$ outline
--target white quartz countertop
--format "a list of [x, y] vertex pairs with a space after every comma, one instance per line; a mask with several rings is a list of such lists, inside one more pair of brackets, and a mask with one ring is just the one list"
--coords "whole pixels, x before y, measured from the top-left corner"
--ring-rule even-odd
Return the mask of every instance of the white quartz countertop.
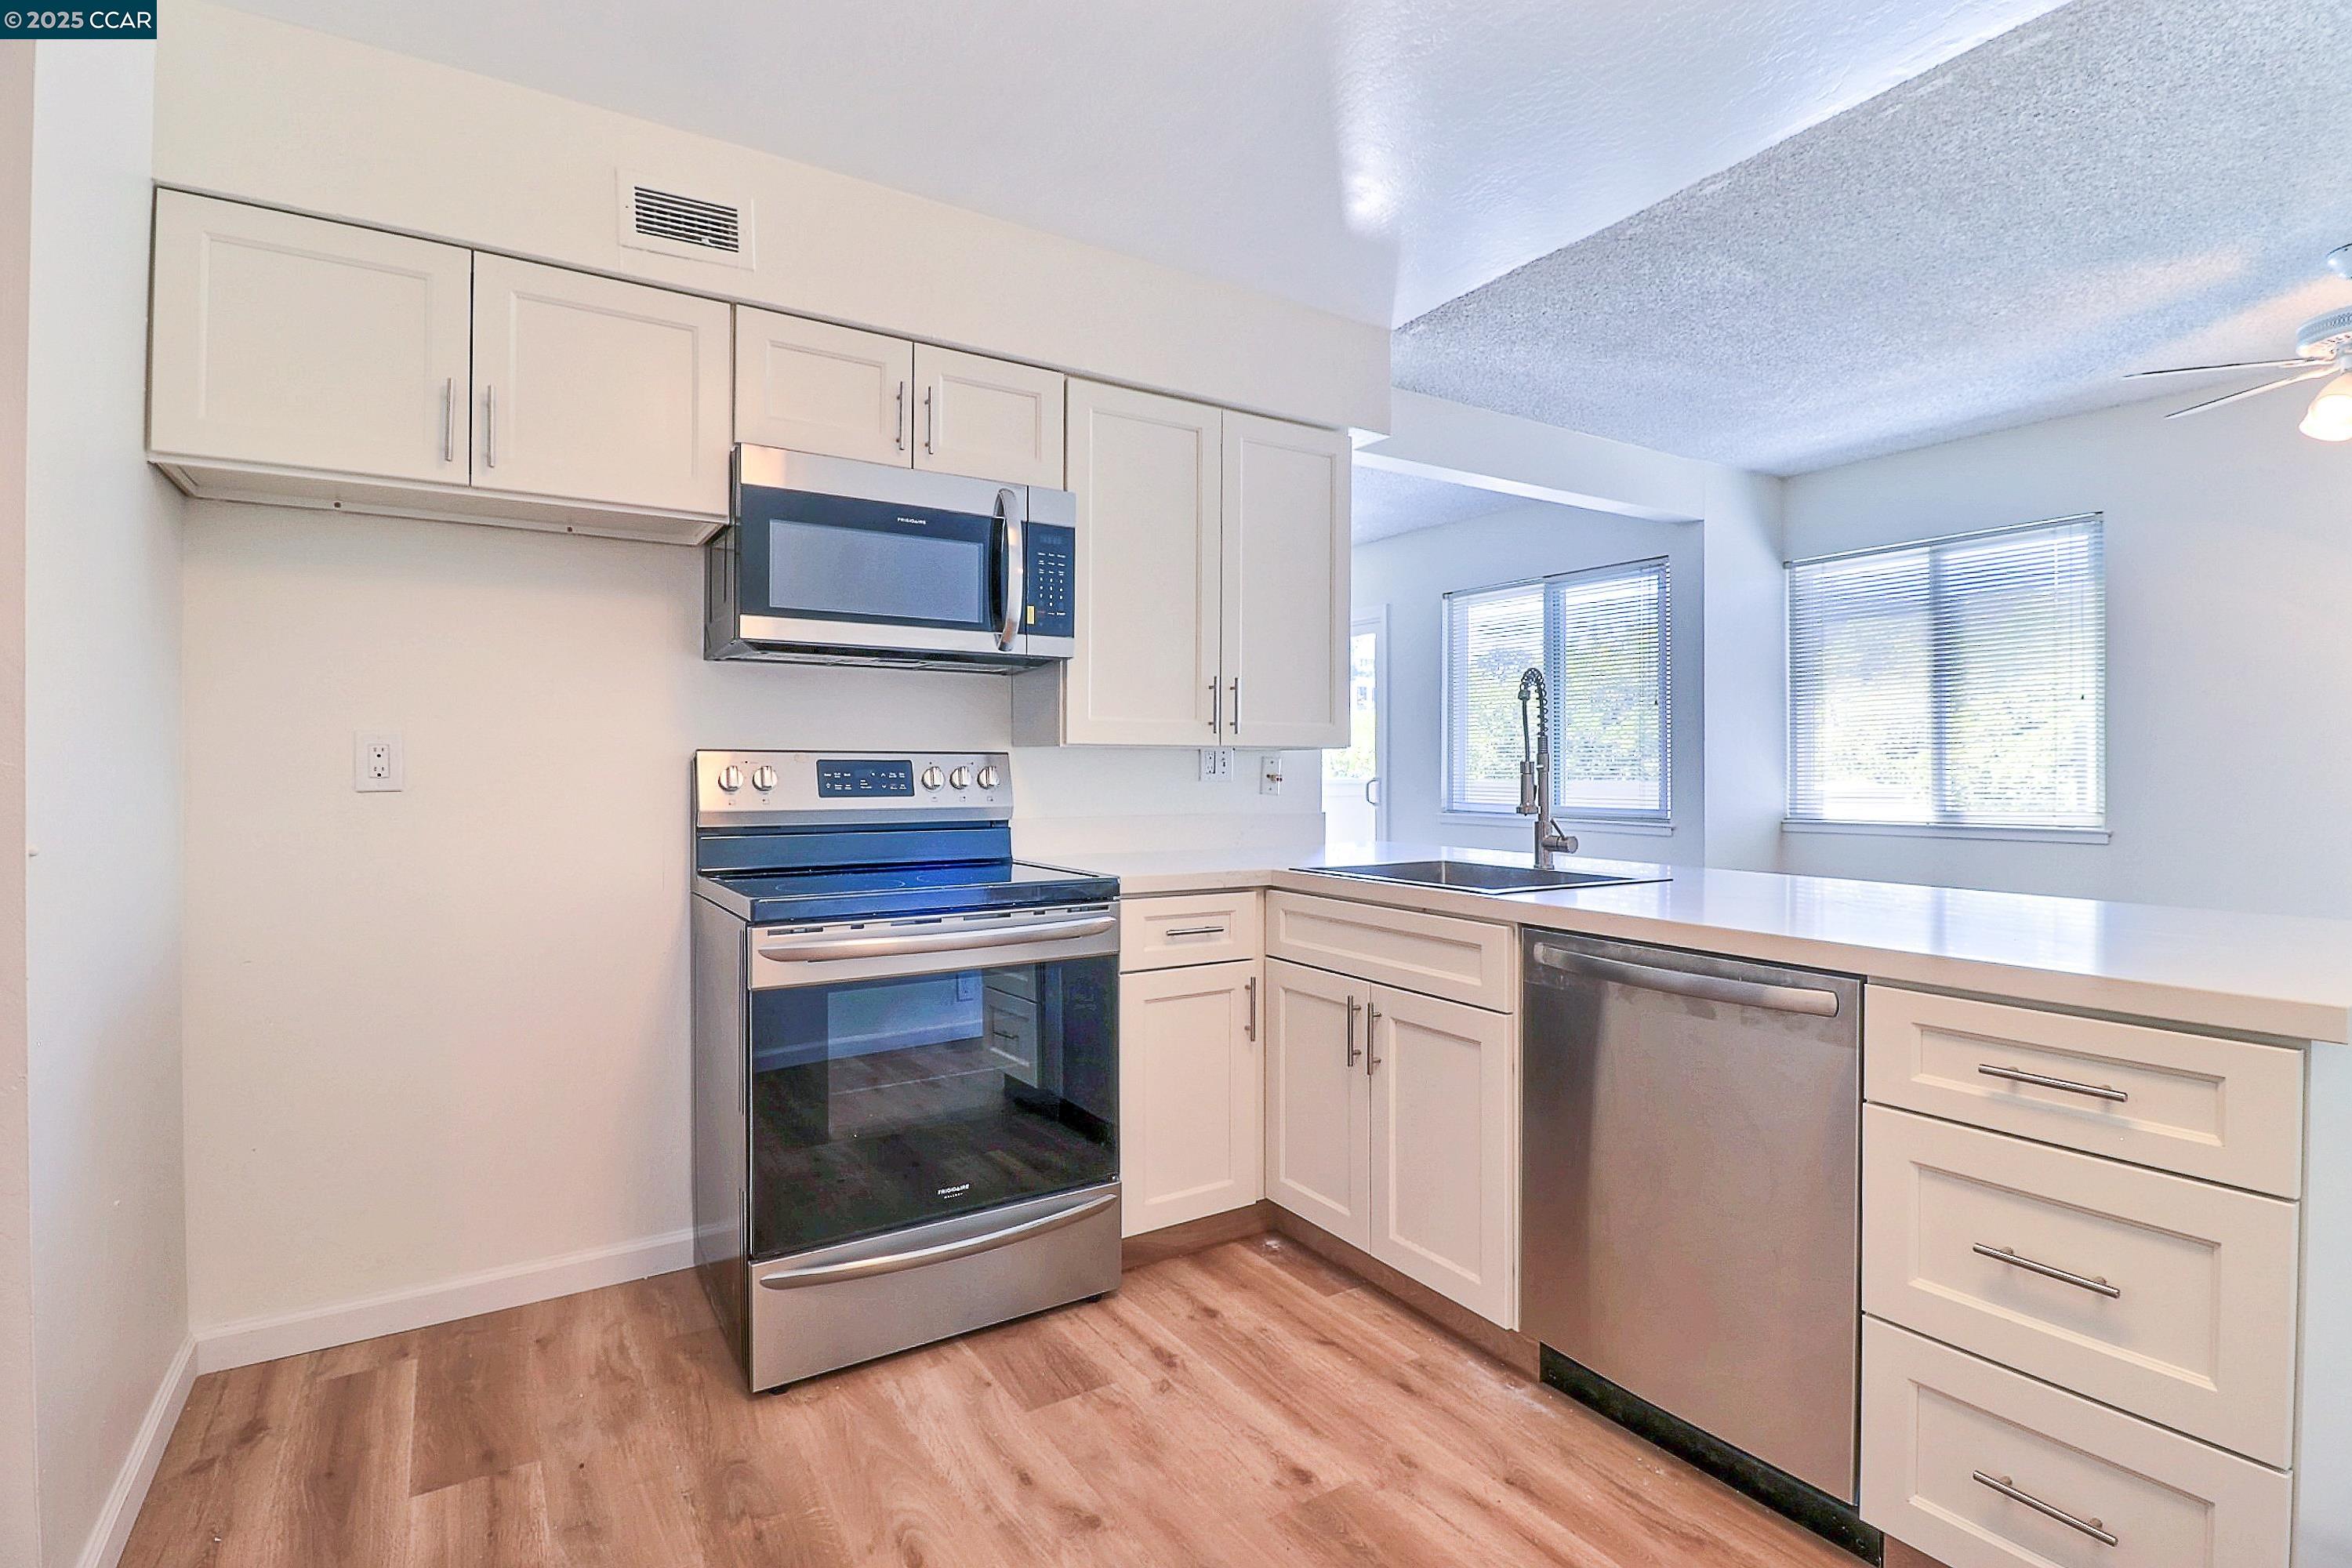
[[2352, 1037], [2352, 922], [1691, 867], [1643, 866], [1576, 857], [1560, 862], [1566, 868], [1664, 874], [1664, 881], [1496, 896], [1319, 875], [1310, 868], [1435, 858], [1527, 864], [1527, 856], [1386, 841], [1303, 851], [1260, 847], [1055, 857], [1119, 879], [1129, 896], [1267, 886], [1512, 924], [1667, 945], [1858, 973], [1874, 979], [2297, 1039], [2341, 1042]]

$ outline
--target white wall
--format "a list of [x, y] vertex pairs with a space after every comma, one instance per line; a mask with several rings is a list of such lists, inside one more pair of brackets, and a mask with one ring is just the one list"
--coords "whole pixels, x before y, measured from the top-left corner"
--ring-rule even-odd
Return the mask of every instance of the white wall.
[[1531, 819], [1509, 816], [1488, 820], [1442, 814], [1444, 647], [1441, 598], [1449, 590], [1480, 587], [1570, 570], [1664, 556], [1670, 563], [1675, 697], [1670, 745], [1675, 831], [1664, 836], [1570, 824], [1586, 855], [1693, 863], [1704, 858], [1706, 808], [1698, 699], [1703, 642], [1702, 544], [1699, 522], [1647, 522], [1538, 502], [1486, 517], [1402, 534], [1359, 547], [1353, 553], [1354, 606], [1360, 616], [1388, 607], [1386, 796], [1389, 837], [1397, 840], [1522, 850], [1530, 845]]
[[[25, 860], [12, 853], [0, 856], [0, 1563], [28, 1563], [38, 1561], [31, 1226], [25, 989]], [[0, 42], [0, 846], [21, 843], [24, 826], [24, 584], [26, 348], [32, 156], [34, 46], [27, 42]]]
[[[677, 547], [200, 502], [186, 529], [185, 687], [188, 791], [186, 1011], [189, 1187], [194, 1313], [201, 1331], [439, 1286], [475, 1274], [674, 1237], [688, 1225], [687, 757], [696, 747], [1004, 748], [1011, 724], [1003, 677], [704, 662], [700, 656], [701, 555]], [[1151, 842], [1153, 816], [1247, 816], [1310, 843], [1320, 834], [1311, 786], [1270, 802], [1232, 785], [1196, 784], [1192, 752], [1017, 752], [1014, 783], [1025, 819], [1084, 816], [1092, 837]], [[354, 731], [398, 730], [406, 749], [406, 791], [360, 795], [351, 788]]]
[[1783, 845], [1788, 870], [2292, 913], [2352, 915], [2352, 449], [2312, 441], [2294, 432], [2303, 400], [2287, 393], [2175, 422], [2160, 417], [2179, 398], [2074, 416], [1811, 474], [1787, 482], [1786, 544], [1791, 558], [2095, 510], [2105, 513], [2108, 622], [2108, 806], [2112, 843], [2087, 845], [1790, 833]]
[[28, 1071], [40, 1499], [44, 1561], [55, 1566], [79, 1562], [186, 1336], [180, 1042], [179, 497], [142, 460], [153, 47], [131, 42], [41, 44], [36, 73], [29, 356], [26, 652]]
[[1786, 802], [1786, 616], [1781, 568], [1783, 480], [1717, 467], [1706, 479], [1703, 682], [1696, 710], [1702, 717], [1706, 835], [1705, 862], [1717, 867], [1769, 871], [1782, 869], [1780, 825]]
[[[156, 177], [176, 184], [744, 300], [1335, 427], [1384, 428], [1389, 411], [1389, 337], [1385, 321], [1360, 322], [815, 168], [195, 0], [175, 0], [164, 23]], [[759, 229], [751, 270], [625, 248], [616, 242], [619, 171], [695, 195], [751, 202]]]

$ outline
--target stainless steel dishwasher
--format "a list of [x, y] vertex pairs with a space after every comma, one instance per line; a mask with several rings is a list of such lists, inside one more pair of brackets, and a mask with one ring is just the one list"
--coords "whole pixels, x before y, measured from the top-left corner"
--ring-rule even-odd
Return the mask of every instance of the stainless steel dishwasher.
[[[1857, 978], [1531, 930], [1524, 937], [1523, 1330], [1546, 1347], [1545, 1377], [1833, 1538], [1867, 1531], [1851, 1512], [1856, 1498], [1861, 982]], [[1752, 1464], [1755, 1459], [1805, 1484], [1793, 1489]]]

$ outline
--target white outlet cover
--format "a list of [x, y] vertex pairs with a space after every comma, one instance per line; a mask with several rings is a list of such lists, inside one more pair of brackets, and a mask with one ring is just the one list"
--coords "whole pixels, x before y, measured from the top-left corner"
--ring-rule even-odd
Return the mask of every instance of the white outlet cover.
[[1260, 793], [1270, 796], [1281, 794], [1284, 781], [1284, 754], [1279, 752], [1267, 752], [1260, 754], [1258, 773]]
[[404, 789], [404, 763], [400, 735], [391, 731], [362, 731], [354, 734], [353, 788], [360, 793], [397, 792]]

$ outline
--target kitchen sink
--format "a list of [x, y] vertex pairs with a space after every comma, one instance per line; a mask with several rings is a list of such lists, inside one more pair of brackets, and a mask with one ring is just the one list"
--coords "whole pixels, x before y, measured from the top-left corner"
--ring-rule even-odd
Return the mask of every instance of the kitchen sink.
[[1467, 860], [1419, 860], [1347, 867], [1302, 868], [1323, 874], [1491, 894], [1501, 894], [1669, 880], [1665, 874], [1647, 875], [1526, 868]]

